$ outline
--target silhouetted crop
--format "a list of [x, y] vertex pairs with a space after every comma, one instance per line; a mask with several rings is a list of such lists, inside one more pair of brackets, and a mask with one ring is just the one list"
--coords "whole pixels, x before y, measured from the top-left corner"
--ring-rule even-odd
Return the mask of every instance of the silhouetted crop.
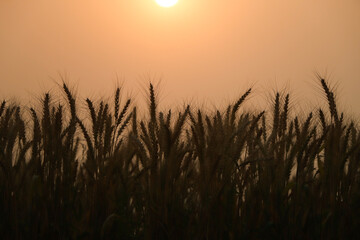
[[0, 232], [2, 239], [346, 239], [360, 239], [360, 139], [359, 128], [338, 112], [334, 94], [324, 79], [320, 79], [329, 107], [329, 117], [322, 108], [303, 117], [290, 114], [290, 95], [278, 93], [274, 96], [273, 109], [269, 112], [244, 112], [240, 108], [250, 93], [250, 89], [224, 111], [217, 110], [211, 113], [188, 106], [176, 113], [172, 110], [160, 112], [153, 86], [149, 85], [150, 99], [148, 116], [139, 120], [136, 108], [130, 99], [120, 102], [120, 88], [116, 89], [113, 103], [86, 99], [86, 117], [78, 114], [78, 102], [67, 86], [62, 85], [68, 104], [55, 104], [50, 93], [43, 94], [41, 112], [32, 108], [28, 111], [17, 105], [3, 101], [0, 106]]

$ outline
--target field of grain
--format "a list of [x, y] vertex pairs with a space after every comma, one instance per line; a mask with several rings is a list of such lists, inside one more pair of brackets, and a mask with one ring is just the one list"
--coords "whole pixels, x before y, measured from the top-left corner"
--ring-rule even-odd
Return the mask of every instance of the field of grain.
[[6, 101], [1, 102], [0, 113], [0, 232], [2, 239], [276, 239], [360, 239], [360, 128], [338, 110], [333, 92], [326, 80], [319, 78], [320, 83], [329, 104], [321, 109], [298, 116], [290, 111], [291, 95], [277, 92], [273, 97], [272, 109], [261, 112], [244, 112], [242, 108], [251, 88], [236, 101], [223, 110], [207, 112], [190, 105], [179, 111], [159, 111], [153, 84], [149, 85], [149, 99], [148, 114], [140, 120], [137, 108], [132, 103], [132, 99], [120, 101], [122, 92], [117, 88], [112, 102], [92, 100], [78, 101], [65, 83], [62, 90], [67, 101], [64, 105], [48, 93], [43, 95], [42, 106], [22, 106]]

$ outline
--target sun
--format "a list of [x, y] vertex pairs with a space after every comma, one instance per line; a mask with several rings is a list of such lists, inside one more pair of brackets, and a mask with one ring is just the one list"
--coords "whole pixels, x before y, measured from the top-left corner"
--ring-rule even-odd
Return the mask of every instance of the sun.
[[168, 7], [166, 8], [174, 6], [178, 1], [179, 0], [156, 0], [157, 4], [163, 7]]

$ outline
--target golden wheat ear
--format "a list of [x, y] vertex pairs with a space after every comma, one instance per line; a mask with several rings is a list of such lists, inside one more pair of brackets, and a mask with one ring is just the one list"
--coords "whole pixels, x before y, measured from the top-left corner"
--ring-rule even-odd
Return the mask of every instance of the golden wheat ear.
[[1, 118], [2, 114], [4, 111], [6, 105], [6, 101], [4, 100], [3, 100], [0, 107], [0, 116]]
[[328, 99], [328, 104], [330, 112], [332, 118], [338, 126], [339, 122], [340, 124], [338, 113], [336, 104], [335, 97], [334, 93], [332, 92], [328, 86], [327, 81], [326, 83], [325, 79], [321, 78], [320, 81], [323, 89], [326, 95], [327, 101]]

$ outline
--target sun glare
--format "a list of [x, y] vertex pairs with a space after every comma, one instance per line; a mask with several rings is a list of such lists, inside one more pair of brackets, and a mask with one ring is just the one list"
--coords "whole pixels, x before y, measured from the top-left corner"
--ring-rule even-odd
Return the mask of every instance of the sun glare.
[[175, 5], [178, 1], [179, 0], [156, 0], [157, 4], [163, 7], [171, 7]]

